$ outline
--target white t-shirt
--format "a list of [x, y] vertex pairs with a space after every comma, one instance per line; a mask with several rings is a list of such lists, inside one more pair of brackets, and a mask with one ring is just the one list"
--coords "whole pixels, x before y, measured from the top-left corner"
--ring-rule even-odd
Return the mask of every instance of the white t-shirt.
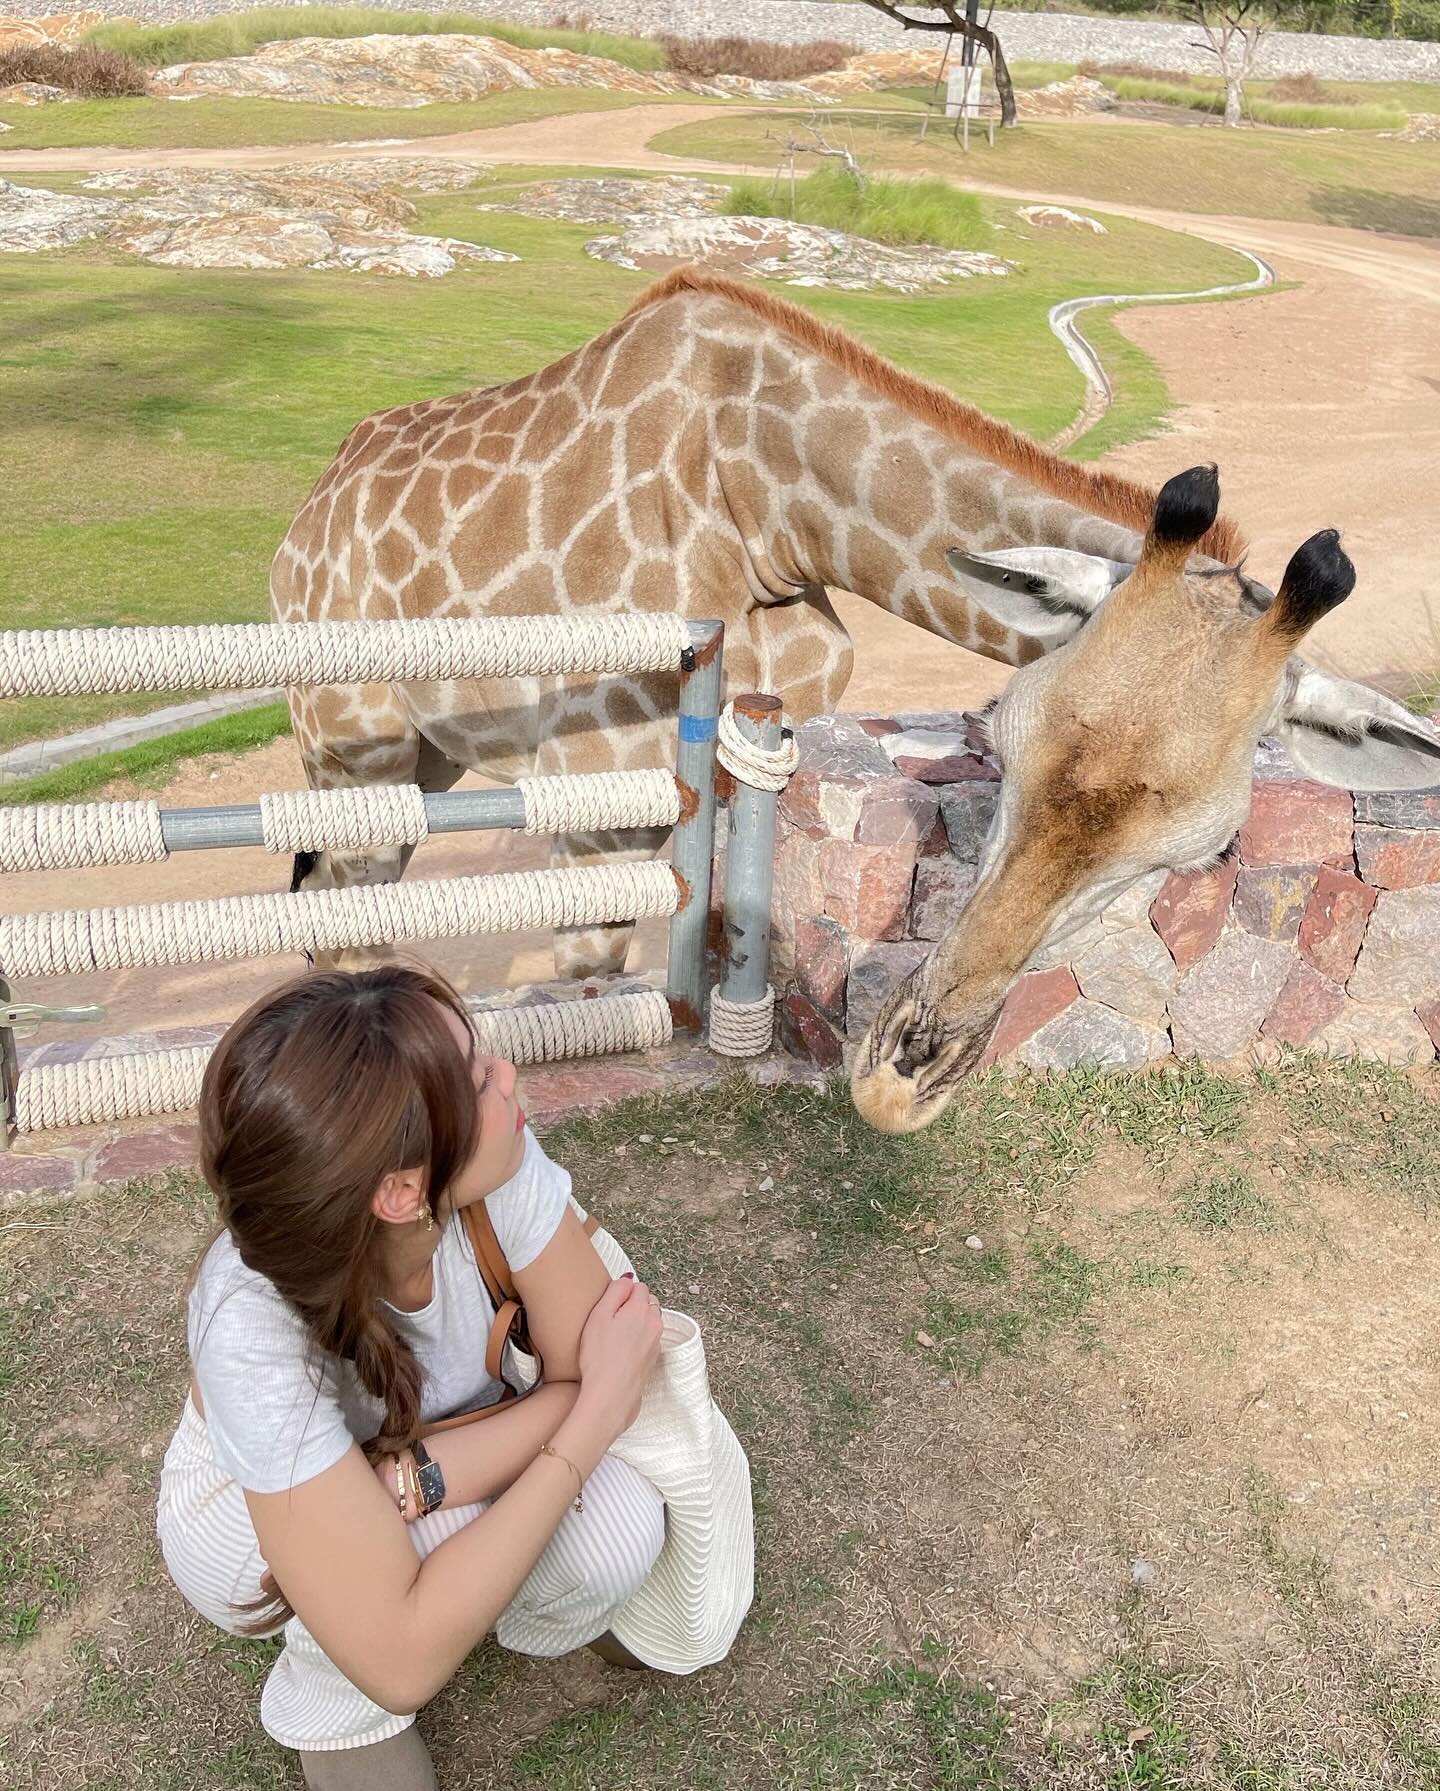
[[[283, 1491], [317, 1476], [343, 1457], [350, 1445], [378, 1434], [384, 1407], [360, 1386], [352, 1364], [316, 1351], [298, 1314], [266, 1277], [245, 1267], [228, 1232], [209, 1249], [189, 1297], [187, 1327], [190, 1356], [202, 1398], [211, 1452], [217, 1465], [247, 1489], [260, 1493]], [[485, 1349], [494, 1314], [459, 1215], [448, 1221], [433, 1259], [434, 1294], [423, 1310], [408, 1312], [387, 1306], [398, 1331], [411, 1343], [423, 1371], [422, 1416], [426, 1423], [495, 1402], [501, 1387], [485, 1370]], [[535, 1260], [554, 1236], [569, 1202], [571, 1176], [548, 1158], [527, 1127], [522, 1162], [515, 1176], [485, 1198], [492, 1224], [511, 1269], [521, 1272]]]

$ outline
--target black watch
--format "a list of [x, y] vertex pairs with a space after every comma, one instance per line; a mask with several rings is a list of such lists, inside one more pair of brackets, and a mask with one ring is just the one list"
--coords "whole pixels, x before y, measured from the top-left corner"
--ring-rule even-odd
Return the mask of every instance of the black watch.
[[443, 1504], [445, 1495], [445, 1484], [441, 1467], [430, 1455], [423, 1442], [417, 1440], [412, 1446], [412, 1452], [416, 1467], [416, 1480], [420, 1501], [419, 1516], [428, 1515]]

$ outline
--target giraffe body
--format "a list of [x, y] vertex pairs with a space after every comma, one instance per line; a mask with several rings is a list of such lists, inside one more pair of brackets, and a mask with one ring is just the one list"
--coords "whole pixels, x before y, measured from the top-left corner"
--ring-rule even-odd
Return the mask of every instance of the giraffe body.
[[[1154, 501], [1142, 488], [1065, 463], [938, 389], [905, 374], [800, 309], [739, 284], [684, 270], [653, 287], [615, 327], [552, 365], [510, 383], [383, 411], [358, 424], [296, 518], [271, 567], [272, 613], [281, 622], [658, 610], [725, 622], [727, 690], [772, 690], [796, 721], [838, 708], [852, 667], [852, 648], [826, 587], [850, 589], [946, 639], [1019, 665], [1038, 649], [972, 602], [944, 555], [1038, 542], [1132, 560]], [[409, 781], [440, 791], [470, 770], [507, 782], [522, 774], [619, 770], [669, 762], [673, 753], [675, 680], [643, 675], [310, 688], [290, 694], [295, 733], [312, 788]], [[297, 886], [394, 880], [411, 849], [388, 848], [297, 865]], [[630, 928], [615, 927], [557, 939], [557, 967], [572, 974], [622, 967]], [[582, 835], [556, 842], [556, 862], [657, 852], [664, 834]], [[1235, 543], [1222, 522], [1204, 545], [1221, 554]]]

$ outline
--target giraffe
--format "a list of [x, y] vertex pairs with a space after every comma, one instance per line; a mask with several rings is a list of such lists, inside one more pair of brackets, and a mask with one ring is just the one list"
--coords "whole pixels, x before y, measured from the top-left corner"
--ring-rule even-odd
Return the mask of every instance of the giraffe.
[[[727, 687], [779, 692], [796, 722], [838, 708], [852, 667], [852, 645], [826, 590], [841, 587], [993, 660], [1021, 666], [1042, 648], [979, 601], [989, 587], [944, 558], [953, 545], [975, 553], [1035, 542], [1119, 560], [1134, 557], [1155, 501], [1144, 487], [1066, 462], [937, 386], [907, 374], [809, 312], [753, 286], [682, 268], [650, 286], [616, 325], [555, 363], [507, 384], [385, 410], [358, 423], [296, 517], [272, 564], [272, 611], [278, 622], [654, 610], [725, 622]], [[428, 792], [449, 788], [467, 768], [499, 778], [665, 764], [672, 750], [674, 684], [660, 675], [316, 688], [290, 693], [294, 730], [312, 788], [415, 782]], [[391, 881], [403, 874], [411, 847], [297, 857], [291, 888]], [[629, 925], [558, 933], [555, 965], [562, 976], [623, 969]], [[557, 840], [551, 862], [577, 863], [626, 851], [619, 835], [587, 834]], [[1240, 546], [1232, 524], [1217, 520], [1197, 545], [1211, 561], [1233, 559]], [[665, 832], [651, 829], [628, 847], [632, 856], [657, 852]]]
[[1219, 858], [1249, 813], [1255, 749], [1262, 735], [1277, 736], [1304, 775], [1348, 789], [1422, 788], [1440, 782], [1440, 731], [1376, 690], [1319, 672], [1294, 651], [1314, 624], [1351, 593], [1356, 576], [1334, 530], [1322, 530], [1296, 549], [1275, 596], [1236, 566], [1200, 569], [1192, 556], [1218, 515], [1217, 469], [1199, 466], [1175, 477], [1161, 490], [1141, 551], [1132, 564], [1047, 547], [950, 556], [955, 569], [989, 587], [986, 605], [998, 623], [1023, 630], [1046, 651], [1016, 673], [988, 717], [991, 742], [1002, 768], [1000, 799], [971, 897], [928, 958], [888, 995], [852, 1058], [851, 1091], [857, 1110], [879, 1131], [911, 1132], [934, 1122], [983, 1053], [1011, 984], [1041, 948], [1058, 944], [1128, 885], [1153, 868], [1200, 869]]

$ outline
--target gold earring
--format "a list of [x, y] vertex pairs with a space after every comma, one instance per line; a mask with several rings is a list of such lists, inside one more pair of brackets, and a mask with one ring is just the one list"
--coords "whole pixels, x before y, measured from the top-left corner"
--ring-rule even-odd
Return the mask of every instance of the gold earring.
[[417, 1210], [417, 1223], [421, 1223], [427, 1233], [432, 1232], [435, 1228], [435, 1223], [433, 1215], [427, 1203]]

